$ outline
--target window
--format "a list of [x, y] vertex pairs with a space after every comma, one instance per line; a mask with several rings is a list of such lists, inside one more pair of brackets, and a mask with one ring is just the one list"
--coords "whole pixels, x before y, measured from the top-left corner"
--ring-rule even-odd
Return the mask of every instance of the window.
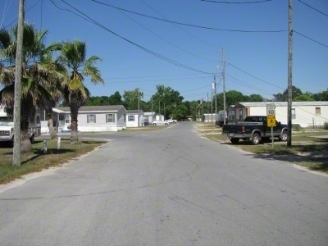
[[315, 114], [317, 115], [321, 115], [321, 108], [320, 107], [316, 107], [315, 110]]
[[65, 120], [65, 114], [59, 114], [59, 121], [61, 121]]
[[239, 119], [242, 120], [243, 120], [243, 109], [239, 109]]
[[110, 122], [114, 123], [115, 121], [115, 114], [107, 114], [106, 121], [107, 123]]
[[234, 111], [230, 111], [228, 112], [229, 116], [229, 120], [235, 120], [235, 111], [233, 110]]
[[96, 123], [96, 115], [94, 114], [91, 114], [87, 115], [87, 123]]
[[36, 119], [36, 123], [39, 124], [40, 124], [40, 116], [37, 116]]
[[128, 121], [135, 121], [135, 116], [133, 115], [129, 115], [128, 117]]
[[70, 119], [68, 114], [66, 114], [65, 117], [65, 123], [70, 123]]
[[296, 112], [295, 108], [292, 108], [292, 119], [296, 119]]

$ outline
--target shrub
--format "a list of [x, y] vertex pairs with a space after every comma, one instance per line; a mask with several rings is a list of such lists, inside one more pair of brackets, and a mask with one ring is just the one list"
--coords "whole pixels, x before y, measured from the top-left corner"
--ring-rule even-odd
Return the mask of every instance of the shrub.
[[294, 125], [292, 127], [293, 132], [294, 131], [301, 131], [302, 129], [302, 127], [298, 124]]
[[328, 130], [328, 122], [325, 122], [324, 125], [324, 129], [327, 130]]

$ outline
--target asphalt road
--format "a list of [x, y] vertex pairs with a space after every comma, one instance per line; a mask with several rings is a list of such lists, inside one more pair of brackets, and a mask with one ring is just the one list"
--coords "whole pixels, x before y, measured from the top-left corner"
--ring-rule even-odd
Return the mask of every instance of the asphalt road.
[[158, 131], [109, 134], [111, 141], [91, 154], [51, 173], [28, 180], [24, 184], [0, 192], [0, 245], [122, 245], [135, 246], [148, 245], [152, 246], [163, 245], [173, 246], [180, 245], [232, 245], [254, 246], [261, 245], [312, 246], [328, 246], [328, 177], [301, 170], [286, 162], [259, 159], [230, 147], [200, 137], [196, 132], [192, 123], [180, 123], [170, 128]]

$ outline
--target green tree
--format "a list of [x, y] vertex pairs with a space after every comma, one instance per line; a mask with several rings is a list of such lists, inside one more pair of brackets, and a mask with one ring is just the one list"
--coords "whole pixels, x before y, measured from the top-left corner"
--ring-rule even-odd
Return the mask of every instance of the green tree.
[[[170, 115], [172, 115], [173, 114], [175, 109], [174, 105], [178, 105], [182, 103], [183, 99], [183, 98], [178, 91], [174, 90], [170, 87], [167, 87], [163, 85], [157, 85], [156, 88], [156, 92], [151, 98], [152, 104], [153, 102], [154, 110], [158, 113], [163, 114], [166, 120]], [[165, 111], [164, 113], [164, 109], [165, 107]]]
[[71, 118], [71, 142], [74, 143], [78, 141], [78, 131], [77, 133], [78, 124], [77, 120], [79, 109], [82, 105], [84, 105], [90, 96], [90, 93], [83, 82], [85, 77], [89, 77], [94, 84], [103, 83], [103, 79], [99, 70], [95, 65], [95, 63], [101, 60], [98, 56], [91, 56], [90, 58], [86, 58], [86, 43], [78, 40], [75, 40], [71, 42], [64, 42], [59, 44], [60, 54], [57, 59], [59, 63], [66, 67], [67, 71], [67, 78], [61, 81], [61, 83], [59, 87], [65, 102], [70, 108]]
[[252, 94], [248, 96], [245, 96], [245, 101], [252, 102], [263, 102], [264, 100], [264, 98], [259, 94]]
[[[275, 102], [276, 101], [287, 101], [288, 99], [288, 88], [282, 93], [273, 94]], [[293, 100], [297, 97], [301, 96], [303, 94], [301, 90], [297, 87], [296, 86], [292, 86], [292, 100]]]
[[128, 110], [137, 110], [138, 108], [138, 99], [139, 101], [139, 105], [141, 110], [141, 98], [143, 98], [143, 92], [139, 92], [141, 91], [137, 88], [133, 90], [128, 90], [124, 91], [123, 97], [124, 103], [125, 108]]
[[328, 90], [325, 91], [324, 91], [317, 93], [313, 94], [313, 98], [317, 101], [328, 101]]
[[117, 91], [115, 93], [110, 96], [109, 96], [108, 100], [110, 105], [123, 105], [123, 102], [121, 94]]
[[295, 97], [293, 100], [294, 101], [315, 101], [312, 94], [313, 93], [307, 92], [303, 94]]
[[[32, 147], [29, 138], [28, 130], [29, 126], [29, 119], [34, 119], [35, 114], [38, 107], [42, 109], [51, 110], [51, 107], [55, 106], [55, 102], [59, 99], [59, 95], [56, 85], [56, 83], [65, 77], [65, 70], [60, 64], [55, 62], [52, 58], [52, 52], [55, 50], [53, 45], [46, 47], [43, 42], [47, 32], [46, 30], [36, 30], [32, 25], [24, 24], [23, 38], [22, 77], [21, 83], [22, 87], [21, 104], [21, 143], [23, 152], [31, 151]], [[15, 79], [15, 65], [17, 26], [10, 31], [3, 29], [0, 32], [0, 54], [1, 58], [0, 75], [0, 81], [3, 87], [0, 93], [0, 103], [6, 106], [8, 114], [13, 115]]]

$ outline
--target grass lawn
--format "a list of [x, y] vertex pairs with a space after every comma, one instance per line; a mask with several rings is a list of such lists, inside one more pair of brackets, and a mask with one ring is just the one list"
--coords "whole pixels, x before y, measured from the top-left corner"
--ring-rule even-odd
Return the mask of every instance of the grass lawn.
[[12, 165], [12, 148], [2, 145], [0, 147], [0, 154], [1, 158], [0, 165], [0, 183], [7, 183], [24, 175], [29, 173], [36, 172], [46, 169], [52, 166], [58, 166], [64, 163], [77, 157], [87, 153], [102, 145], [107, 142], [99, 141], [94, 141], [82, 140], [75, 144], [70, 144], [70, 140], [62, 139], [61, 144], [61, 149], [57, 151], [57, 140], [47, 140], [47, 146], [48, 150], [46, 155], [43, 152], [43, 141], [36, 141], [33, 145], [33, 152], [29, 153], [22, 154], [21, 160], [23, 164], [19, 167], [17, 167]]
[[[319, 136], [328, 135], [328, 131], [322, 130], [319, 132], [304, 132], [294, 133], [292, 136], [292, 147], [287, 147], [286, 142], [281, 142], [275, 141], [273, 149], [270, 141], [259, 145], [252, 145], [250, 142], [242, 141], [238, 144], [232, 146], [254, 154], [254, 158], [271, 159], [281, 160], [291, 162], [310, 169], [311, 170], [316, 170], [328, 173], [328, 139], [315, 138], [315, 136]], [[198, 132], [205, 137], [223, 144], [231, 145], [230, 141], [227, 136], [222, 136], [220, 128], [213, 125], [204, 127], [202, 123], [198, 123], [197, 126]]]
[[287, 147], [286, 143], [279, 144], [275, 144], [272, 149], [271, 143], [267, 143], [259, 145], [235, 145], [245, 151], [254, 153], [256, 158], [267, 158], [279, 160], [288, 161], [307, 168], [311, 170], [316, 170], [328, 173], [328, 139], [313, 139], [313, 140], [293, 142], [291, 147]]

